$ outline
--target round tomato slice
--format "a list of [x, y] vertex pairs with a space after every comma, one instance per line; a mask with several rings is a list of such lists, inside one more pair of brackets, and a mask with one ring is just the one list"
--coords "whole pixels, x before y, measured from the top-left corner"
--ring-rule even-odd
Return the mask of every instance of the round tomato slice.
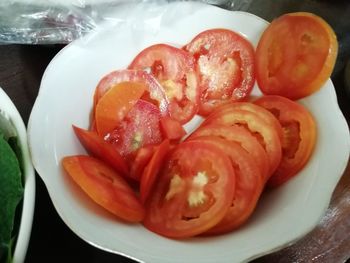
[[159, 144], [163, 140], [159, 125], [160, 115], [160, 111], [155, 105], [143, 100], [138, 100], [134, 107], [129, 112], [126, 116], [117, 126], [114, 130], [106, 135], [104, 139], [108, 142], [112, 144], [119, 153], [127, 158], [136, 152], [140, 148], [148, 145]]
[[145, 212], [143, 207], [133, 191], [122, 177], [108, 166], [101, 161], [89, 156], [79, 155], [77, 156], [67, 156], [62, 159], [62, 164], [67, 173], [92, 200], [116, 216], [129, 222], [139, 222], [143, 220]]
[[182, 50], [166, 44], [156, 44], [145, 49], [136, 56], [128, 68], [133, 69], [144, 70], [151, 73], [160, 83], [163, 87], [167, 98], [169, 102], [169, 111], [171, 117], [183, 124], [189, 121], [197, 113], [198, 109], [200, 90], [197, 82], [197, 76], [194, 69], [194, 58], [186, 52]]
[[240, 100], [249, 95], [255, 82], [254, 63], [254, 49], [251, 43], [241, 35], [230, 30], [226, 29], [211, 29], [200, 33], [188, 44], [183, 48], [192, 54], [196, 59], [196, 65], [197, 71], [200, 77], [200, 88], [202, 92], [200, 108], [199, 114], [206, 116], [217, 106], [228, 101], [235, 101]]
[[282, 128], [279, 122], [273, 114], [267, 110], [253, 103], [249, 102], [232, 102], [221, 106], [214, 111], [211, 115], [212, 116], [218, 112], [231, 111], [229, 110], [236, 109], [240, 109], [252, 112], [256, 114], [266, 122], [267, 124], [272, 126], [278, 133], [280, 139], [282, 139], [283, 133]]
[[259, 168], [261, 175], [264, 179], [265, 182], [270, 175], [269, 172], [269, 162], [268, 157], [264, 149], [257, 139], [248, 131], [244, 127], [236, 126], [231, 126], [216, 124], [210, 124], [201, 126], [190, 135], [186, 140], [190, 140], [195, 139], [198, 137], [207, 136], [214, 136], [233, 142], [237, 143], [251, 155], [255, 161]]
[[261, 106], [272, 112], [280, 122], [284, 132], [282, 142], [282, 153], [283, 151], [282, 159], [278, 167], [274, 173], [270, 178], [268, 182], [268, 186], [277, 186], [285, 182], [298, 173], [305, 165], [309, 159], [314, 148], [317, 134], [316, 125], [315, 121], [311, 114], [304, 106], [284, 97], [271, 95], [269, 96], [265, 96], [255, 101], [256, 104]]
[[266, 28], [259, 41], [256, 52], [256, 74], [258, 85], [262, 92], [269, 95], [279, 95], [293, 99], [298, 99], [309, 95], [321, 88], [321, 87], [330, 76], [333, 70], [337, 55], [338, 45], [335, 33], [332, 29], [322, 18], [310, 13], [298, 12], [283, 15], [276, 19]]
[[154, 77], [146, 72], [141, 70], [131, 70], [126, 69], [120, 70], [113, 71], [108, 74], [101, 79], [98, 84], [95, 90], [94, 97], [94, 107], [95, 109], [99, 100], [103, 97], [105, 93], [118, 83], [125, 82], [136, 82], [144, 84], [146, 91], [143, 95], [142, 99], [143, 99], [156, 105], [164, 116], [168, 115], [168, 102], [162, 87]]
[[152, 190], [154, 184], [158, 175], [160, 168], [161, 170], [162, 163], [165, 157], [169, 150], [170, 146], [169, 140], [167, 139], [166, 139], [158, 146], [157, 147], [147, 166], [145, 168], [142, 175], [140, 185], [140, 197], [142, 204], [143, 202], [144, 204]]
[[225, 215], [231, 204], [235, 189], [235, 175], [229, 157], [217, 147], [203, 142], [189, 141], [181, 144], [174, 149], [169, 156], [162, 170], [157, 183], [152, 194], [146, 203], [146, 214], [143, 224], [150, 230], [161, 235], [174, 238], [182, 238], [194, 236], [203, 233], [217, 224]]
[[197, 137], [193, 139], [197, 141], [209, 143], [218, 147], [226, 153], [230, 159], [236, 175], [236, 187], [234, 196], [232, 200], [231, 205], [224, 218], [216, 225], [204, 234], [222, 234], [233, 230], [242, 225], [250, 217], [254, 210], [258, 201], [264, 185], [264, 179], [261, 175], [261, 172], [251, 155], [244, 150], [238, 143], [225, 140], [215, 136], [209, 136], [205, 137]]
[[241, 126], [245, 128], [258, 139], [259, 143], [263, 146], [267, 154], [269, 161], [269, 175], [271, 176], [276, 169], [280, 162], [282, 157], [281, 142], [277, 131], [265, 121], [255, 113], [249, 111], [238, 109], [230, 109], [232, 110], [221, 112], [213, 116], [209, 116], [203, 123], [202, 126], [209, 124], [220, 124], [230, 126], [236, 125]]
[[125, 161], [119, 153], [119, 152], [114, 149], [110, 144], [105, 141], [95, 132], [82, 129], [73, 125], [73, 129], [80, 142], [89, 153], [99, 159], [105, 162], [116, 170], [120, 172], [124, 175], [128, 175], [129, 171], [128, 167]]

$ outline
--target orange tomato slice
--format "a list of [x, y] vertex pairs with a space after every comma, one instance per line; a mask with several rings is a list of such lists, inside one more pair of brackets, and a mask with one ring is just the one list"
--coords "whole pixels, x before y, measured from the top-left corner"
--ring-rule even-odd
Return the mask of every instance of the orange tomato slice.
[[145, 85], [137, 82], [122, 82], [117, 84], [107, 91], [103, 97], [99, 100], [96, 106], [95, 119], [96, 129], [99, 135], [104, 136], [108, 133], [112, 131], [124, 118], [131, 109], [141, 97], [146, 89]]

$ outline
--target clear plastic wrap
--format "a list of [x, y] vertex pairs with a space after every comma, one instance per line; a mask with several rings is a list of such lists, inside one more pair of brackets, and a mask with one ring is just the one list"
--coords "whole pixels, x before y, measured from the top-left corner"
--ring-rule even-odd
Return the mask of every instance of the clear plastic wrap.
[[[99, 24], [107, 20], [112, 20], [117, 23], [120, 21], [120, 17], [115, 16], [113, 10], [117, 10], [119, 6], [132, 3], [140, 3], [140, 7], [144, 3], [149, 3], [160, 4], [175, 1], [173, 0], [160, 0], [156, 1], [148, 0], [103, 0], [99, 1], [95, 0], [50, 0], [46, 1], [42, 0], [2, 0], [0, 3], [0, 44], [12, 43], [25, 44], [63, 44], [68, 43], [84, 35], [88, 32], [98, 27]], [[226, 5], [231, 1], [225, 0], [202, 0], [201, 2], [222, 6]]]

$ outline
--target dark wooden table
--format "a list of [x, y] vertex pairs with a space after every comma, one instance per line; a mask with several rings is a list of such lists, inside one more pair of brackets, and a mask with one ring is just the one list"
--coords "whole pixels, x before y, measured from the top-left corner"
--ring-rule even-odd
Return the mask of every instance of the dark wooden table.
[[[253, 261], [256, 262], [329, 262], [333, 263], [344, 262], [350, 257], [350, 167], [349, 162], [347, 168], [333, 195], [332, 201], [325, 215], [319, 224], [313, 231], [293, 245], [278, 252]], [[37, 185], [35, 212], [31, 238], [25, 262], [134, 262], [123, 257], [105, 252], [89, 245], [74, 234], [63, 222], [58, 215], [53, 206], [45, 186], [40, 177], [36, 175], [36, 187]], [[338, 60], [332, 78], [337, 92], [340, 108], [350, 124], [350, 88], [345, 86], [345, 67], [350, 58], [350, 6], [346, 1], [268, 1], [256, 0], [253, 4], [249, 4], [253, 1], [236, 1], [236, 4], [227, 7], [231, 9], [238, 9], [254, 13], [270, 21], [275, 17], [283, 13], [302, 10], [313, 12], [325, 18], [336, 31], [340, 46]], [[0, 85], [15, 103], [25, 123], [28, 122], [31, 110], [37, 95], [41, 78], [44, 71], [49, 62], [62, 47], [61, 45], [32, 46], [28, 45], [0, 45]]]

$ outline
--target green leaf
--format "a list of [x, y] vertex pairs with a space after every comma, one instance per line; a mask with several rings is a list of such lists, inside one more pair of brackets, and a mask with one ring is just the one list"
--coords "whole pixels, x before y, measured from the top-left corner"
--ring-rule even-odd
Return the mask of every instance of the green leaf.
[[12, 232], [14, 225], [14, 220], [15, 216], [16, 208], [23, 196], [23, 187], [22, 182], [20, 165], [16, 155], [14, 151], [4, 137], [0, 135], [0, 257], [7, 257], [10, 252], [11, 244]]

